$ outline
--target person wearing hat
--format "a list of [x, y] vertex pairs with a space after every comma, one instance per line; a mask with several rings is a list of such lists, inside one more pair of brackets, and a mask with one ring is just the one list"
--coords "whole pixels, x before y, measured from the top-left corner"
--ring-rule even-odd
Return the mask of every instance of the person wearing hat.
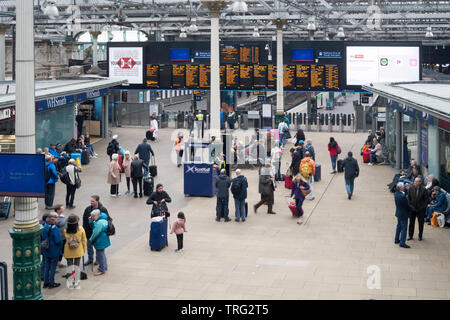
[[100, 212], [100, 210], [96, 209], [91, 212], [91, 216], [89, 220], [89, 224], [93, 231], [91, 236], [89, 240], [94, 246], [96, 250], [96, 259], [99, 265], [98, 270], [93, 276], [98, 276], [104, 274], [108, 269], [106, 256], [105, 249], [111, 245], [109, 238], [106, 232], [108, 228], [108, 222], [107, 220], [108, 216], [104, 213]]
[[107, 149], [107, 153], [110, 157], [110, 160], [112, 160], [112, 155], [115, 154], [119, 154], [120, 150], [119, 142], [117, 141], [118, 137], [118, 135], [116, 134], [112, 136], [112, 140], [109, 143]]
[[169, 195], [163, 189], [163, 185], [161, 184], [157, 184], [156, 187], [156, 191], [152, 193], [148, 199], [147, 198], [146, 204], [149, 205], [153, 204], [153, 206], [151, 214], [151, 218], [158, 216], [164, 215], [168, 212], [168, 208], [166, 203], [170, 203], [171, 199]]
[[120, 168], [118, 161], [119, 155], [116, 153], [112, 155], [112, 159], [110, 163], [108, 174], [108, 178], [107, 181], [111, 186], [110, 192], [112, 197], [115, 197], [120, 195], [119, 190], [119, 185], [121, 181]]
[[79, 177], [78, 173], [82, 171], [81, 170], [76, 164], [75, 159], [70, 159], [68, 165], [66, 166], [66, 170], [68, 173], [70, 181], [70, 183], [66, 184], [66, 207], [69, 209], [73, 209], [76, 207], [72, 204], [74, 203], [75, 193], [77, 188], [76, 185], [76, 180], [80, 178]]
[[294, 176], [293, 183], [293, 187], [291, 191], [291, 198], [293, 195], [296, 203], [297, 215], [299, 219], [296, 224], [302, 224], [303, 222], [302, 205], [305, 199], [305, 194], [304, 196], [303, 191], [310, 190], [310, 187], [306, 180], [301, 174], [296, 174], [298, 175]]
[[60, 285], [59, 283], [55, 283], [54, 280], [58, 258], [61, 252], [62, 248], [62, 242], [60, 237], [60, 233], [56, 224], [58, 217], [58, 215], [54, 212], [49, 213], [41, 235], [41, 241], [48, 239], [49, 244], [48, 249], [42, 251], [43, 257], [43, 263], [42, 267], [44, 270], [43, 274], [44, 276], [44, 283], [43, 288], [50, 288], [48, 289], [59, 287]]
[[86, 251], [87, 245], [87, 240], [85, 231], [83, 227], [79, 225], [79, 217], [73, 214], [71, 214], [67, 219], [67, 226], [64, 232], [65, 239], [66, 239], [64, 247], [64, 257], [67, 261], [67, 271], [65, 275], [66, 278], [71, 275], [71, 266], [75, 265], [77, 268], [80, 264], [81, 257], [83, 257]]
[[125, 194], [130, 194], [130, 190], [131, 172], [131, 164], [132, 160], [130, 155], [130, 151], [126, 150], [128, 151], [125, 151], [122, 166], [124, 170], [125, 174], [127, 187], [127, 192], [126, 190]]

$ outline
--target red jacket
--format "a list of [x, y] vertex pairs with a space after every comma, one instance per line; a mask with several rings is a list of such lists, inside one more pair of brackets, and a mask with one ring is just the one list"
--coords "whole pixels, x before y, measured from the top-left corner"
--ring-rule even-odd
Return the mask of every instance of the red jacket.
[[336, 143], [337, 144], [333, 147], [328, 146], [328, 150], [330, 154], [330, 156], [338, 155], [337, 154], [337, 148], [338, 144]]

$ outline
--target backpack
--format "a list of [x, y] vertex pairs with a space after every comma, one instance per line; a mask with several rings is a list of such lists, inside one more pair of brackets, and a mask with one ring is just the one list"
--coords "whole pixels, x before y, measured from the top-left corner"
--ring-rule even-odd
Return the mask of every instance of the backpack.
[[300, 165], [300, 171], [303, 177], [307, 179], [309, 179], [312, 173], [312, 170], [309, 161], [302, 161]]
[[279, 162], [281, 159], [282, 153], [281, 151], [277, 151], [275, 154], [275, 155], [274, 159]]
[[49, 169], [47, 165], [45, 165], [44, 175], [45, 179], [45, 183], [49, 183], [48, 182], [50, 179], [50, 174]]
[[42, 252], [50, 248], [50, 241], [49, 239], [51, 231], [53, 227], [53, 225], [52, 224], [49, 228], [47, 235], [47, 238], [43, 240], [42, 239], [40, 245], [41, 249], [41, 253]]
[[241, 182], [240, 179], [234, 179], [232, 184], [231, 187], [231, 191], [234, 196], [238, 196], [241, 195], [243, 187]]
[[112, 222], [113, 219], [108, 215], [107, 220], [108, 224], [107, 228], [106, 233], [107, 236], [111, 236], [115, 235], [115, 227]]
[[108, 145], [107, 150], [107, 155], [111, 156], [114, 152], [114, 148], [115, 149], [113, 142], [112, 144], [112, 140]]
[[60, 172], [59, 173], [59, 177], [61, 182], [67, 185], [72, 183], [71, 182], [70, 179], [69, 174], [66, 170], [66, 168], [62, 168]]
[[79, 243], [75, 235], [71, 235], [69, 239], [68, 240], [68, 246], [70, 249], [74, 249], [78, 248], [79, 244]]

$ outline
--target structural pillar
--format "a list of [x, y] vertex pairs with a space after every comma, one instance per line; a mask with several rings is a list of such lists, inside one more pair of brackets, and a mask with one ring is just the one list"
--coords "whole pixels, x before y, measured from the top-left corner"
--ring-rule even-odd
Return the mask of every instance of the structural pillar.
[[399, 170], [402, 168], [403, 162], [403, 140], [402, 119], [402, 115], [399, 111], [395, 112], [395, 121], [396, 127], [395, 125], [396, 135], [396, 163], [395, 168]]
[[5, 37], [6, 31], [8, 27], [4, 25], [0, 25], [0, 81], [4, 81], [5, 80], [6, 60], [6, 46]]
[[440, 176], [440, 162], [439, 164], [440, 147], [439, 132], [438, 121], [439, 120], [435, 119], [433, 124], [428, 126], [428, 168], [429, 174], [433, 174], [438, 180]]
[[277, 70], [277, 102], [276, 109], [277, 113], [284, 113], [284, 99], [283, 66], [283, 31], [282, 33], [283, 24], [281, 20], [276, 22], [277, 32]]
[[[17, 34], [16, 67], [16, 153], [35, 154], [35, 93], [34, 44], [34, 27], [33, 2], [28, 0], [17, 0], [16, 5], [16, 30]], [[40, 239], [42, 228], [38, 221], [38, 203], [36, 198], [15, 198], [14, 206], [15, 220], [13, 227], [8, 230], [13, 241], [13, 276], [14, 300], [35, 300], [42, 299], [41, 286]]]
[[102, 33], [99, 31], [93, 31], [95, 32], [91, 32], [93, 39], [92, 51], [93, 55], [93, 62], [92, 66], [88, 72], [86, 73], [93, 74], [97, 74], [101, 72], [101, 70], [98, 66], [98, 36]]

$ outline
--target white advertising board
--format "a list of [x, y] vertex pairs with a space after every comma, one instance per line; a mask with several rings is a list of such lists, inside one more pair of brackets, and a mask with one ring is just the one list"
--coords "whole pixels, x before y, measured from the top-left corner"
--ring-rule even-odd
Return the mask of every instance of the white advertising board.
[[129, 84], [143, 84], [143, 47], [109, 47], [109, 79], [127, 79]]

